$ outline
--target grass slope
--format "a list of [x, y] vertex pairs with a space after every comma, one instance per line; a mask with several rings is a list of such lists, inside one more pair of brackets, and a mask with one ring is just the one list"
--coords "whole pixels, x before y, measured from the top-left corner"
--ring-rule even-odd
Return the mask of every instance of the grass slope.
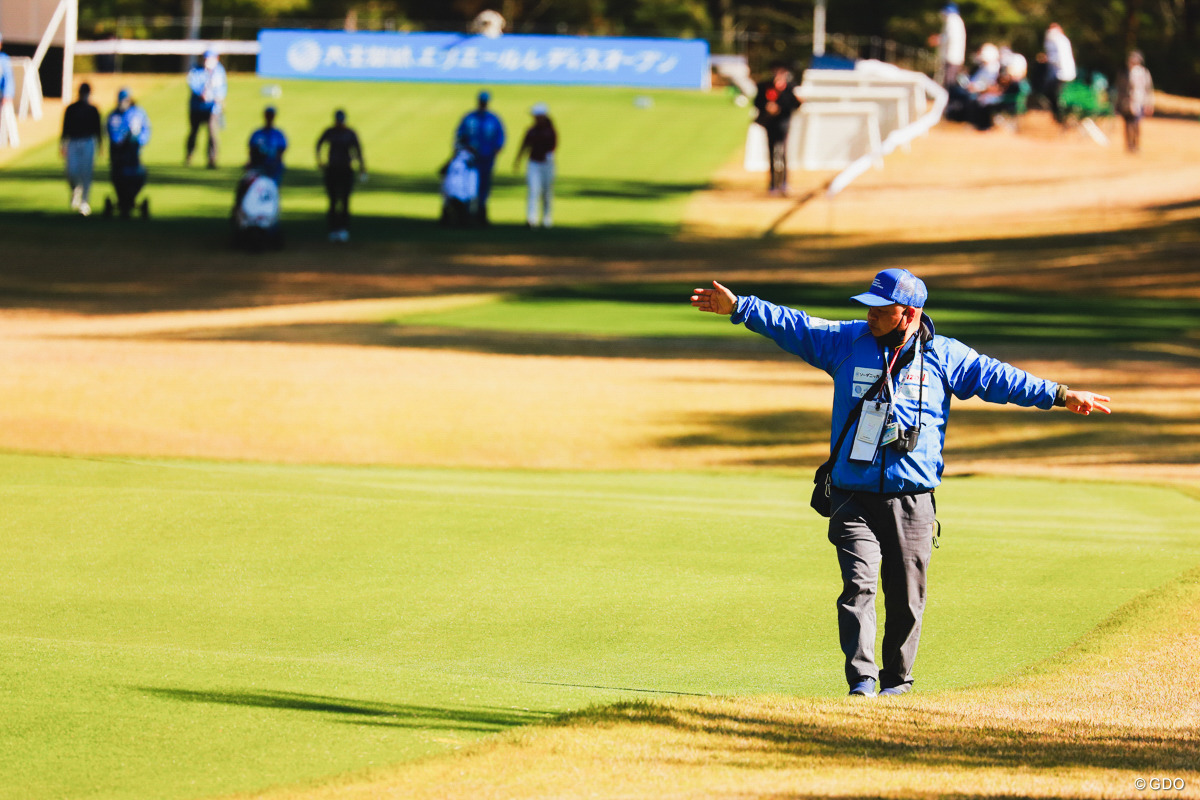
[[[261, 109], [271, 103], [279, 109], [278, 126], [290, 137], [283, 197], [285, 221], [297, 240], [314, 236], [310, 221], [323, 215], [327, 204], [315, 165], [314, 145], [336, 108], [345, 109], [362, 142], [371, 180], [354, 194], [354, 211], [367, 235], [388, 239], [426, 229], [440, 208], [438, 169], [449, 157], [453, 133], [462, 115], [474, 106], [476, 86], [448, 84], [269, 81], [247, 76], [231, 77], [227, 128], [222, 134], [221, 169], [182, 168], [186, 127], [186, 89], [182, 75], [146, 84], [140, 100], [152, 120], [153, 137], [144, 154], [151, 175], [147, 191], [157, 218], [211, 220], [205, 227], [222, 233], [250, 133], [261, 124]], [[498, 159], [492, 217], [499, 223], [524, 223], [524, 178], [511, 172], [511, 163], [531, 118], [527, 111], [537, 100], [549, 103], [559, 134], [556, 223], [565, 227], [623, 226], [638, 229], [672, 231], [678, 227], [689, 194], [708, 185], [713, 172], [730, 158], [744, 135], [745, 113], [716, 93], [532, 86], [513, 86], [494, 90], [493, 108], [507, 124], [508, 143]], [[47, 144], [7, 167], [0, 188], [0, 211], [57, 213], [66, 209], [67, 193], [55, 144]], [[107, 191], [107, 161], [98, 161], [96, 200]], [[113, 99], [99, 94], [96, 99], [106, 114]], [[634, 104], [638, 97], [649, 98], [649, 108]], [[273, 86], [282, 90], [278, 99], [267, 96]]]
[[[806, 504], [804, 484], [791, 475], [580, 473], [323, 468], [5, 456], [0, 458], [5, 556], [0, 567], [0, 696], [7, 714], [0, 736], [1, 797], [199, 797], [321, 779], [446, 751], [489, 734], [595, 704], [675, 693], [828, 696], [842, 692], [832, 605], [838, 583], [832, 553]], [[935, 556], [918, 686], [927, 693], [999, 680], [1066, 648], [1131, 598], [1172, 579], [1200, 557], [1192, 523], [1197, 501], [1150, 487], [971, 479], [950, 482], [940, 496], [947, 543]]]

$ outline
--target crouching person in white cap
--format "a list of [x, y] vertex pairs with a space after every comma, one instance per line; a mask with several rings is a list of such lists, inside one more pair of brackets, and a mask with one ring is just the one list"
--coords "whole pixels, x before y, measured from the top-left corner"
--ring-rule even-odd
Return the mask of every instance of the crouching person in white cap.
[[546, 104], [538, 102], [531, 110], [534, 121], [525, 134], [523, 141], [514, 161], [514, 171], [518, 170], [523, 156], [528, 152], [529, 160], [526, 173], [527, 187], [527, 225], [531, 228], [541, 226], [549, 228], [553, 225], [552, 211], [555, 170], [554, 154], [557, 147], [557, 132], [549, 116]]
[[[828, 321], [751, 296], [738, 296], [714, 280], [712, 289], [697, 288], [690, 301], [699, 310], [730, 316], [733, 322], [774, 340], [779, 346], [832, 376], [834, 383], [830, 458], [818, 472], [812, 506], [829, 519], [828, 538], [836, 549], [844, 587], [836, 603], [840, 638], [851, 697], [875, 697], [877, 681], [882, 695], [900, 695], [911, 689], [926, 595], [926, 569], [932, 552], [935, 524], [934, 489], [939, 485], [944, 465], [942, 453], [951, 397], [978, 397], [989, 402], [1047, 409], [1059, 406], [1078, 414], [1110, 413], [1107, 397], [1039, 378], [1008, 364], [979, 353], [957, 340], [935, 334], [932, 320], [922, 311], [928, 294], [924, 283], [905, 269], [888, 269], [878, 273], [869, 289], [851, 299], [868, 307], [865, 321]], [[875, 595], [882, 582], [885, 618], [881, 665], [877, 667]]]

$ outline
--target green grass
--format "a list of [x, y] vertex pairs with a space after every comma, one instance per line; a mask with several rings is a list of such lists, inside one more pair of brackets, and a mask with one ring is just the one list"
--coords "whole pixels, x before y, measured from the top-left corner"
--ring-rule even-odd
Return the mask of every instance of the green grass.
[[[337, 107], [345, 109], [363, 144], [371, 182], [357, 190], [352, 204], [363, 230], [384, 239], [411, 232], [403, 224], [435, 220], [440, 207], [438, 169], [449, 157], [453, 133], [461, 116], [473, 107], [477, 86], [456, 84], [344, 83], [264, 80], [247, 76], [232, 77], [219, 171], [182, 167], [186, 127], [186, 90], [183, 75], [138, 98], [151, 118], [154, 136], [144, 152], [151, 178], [147, 189], [156, 217], [211, 220], [219, 226], [227, 216], [250, 133], [261, 124], [261, 109], [271, 103], [279, 108], [278, 126], [290, 137], [283, 197], [285, 220], [296, 237], [312, 236], [311, 220], [324, 214], [326, 204], [313, 153], [316, 140]], [[505, 120], [509, 142], [498, 158], [491, 216], [499, 223], [524, 224], [524, 178], [511, 170], [512, 159], [531, 119], [527, 110], [536, 101], [548, 102], [559, 133], [556, 223], [565, 228], [609, 228], [669, 232], [677, 230], [688, 195], [708, 184], [714, 171], [732, 156], [745, 133], [746, 114], [720, 93], [528, 86], [494, 88], [493, 109]], [[67, 192], [55, 144], [50, 143], [4, 168], [0, 191], [0, 212], [60, 213], [66, 208]], [[107, 161], [98, 163], [97, 199], [107, 190]], [[639, 109], [633, 100], [649, 96], [653, 106]], [[273, 85], [283, 90], [278, 99], [263, 95]], [[113, 98], [96, 97], [105, 115]]]
[[[1111, 297], [1091, 299], [1059, 296], [951, 291], [935, 291], [927, 309], [939, 332], [971, 342], [1012, 342], [1063, 345], [1120, 345], [1143, 342], [1171, 342], [1194, 335], [1200, 328], [1200, 304], [1193, 301]], [[612, 338], [699, 337], [744, 337], [746, 332], [736, 326], [715, 324], [713, 316], [696, 312], [687, 302], [692, 286], [647, 284], [560, 288], [483, 300], [478, 304], [445, 311], [407, 315], [393, 320], [396, 324], [536, 334], [576, 334]], [[769, 301], [804, 309], [813, 315], [831, 319], [862, 319], [864, 308], [848, 299], [863, 288], [849, 285], [733, 285], [729, 287], [740, 294], [756, 294]]]
[[[6, 512], [0, 520], [0, 672], [2, 797], [201, 797], [360, 771], [454, 748], [490, 733], [595, 704], [670, 693], [839, 695], [843, 688], [835, 628], [836, 564], [819, 518], [806, 508], [807, 482], [782, 474], [597, 474], [309, 467], [12, 456], [0, 456], [0, 485]], [[1197, 501], [1168, 490], [1138, 486], [968, 479], [951, 481], [939, 493], [945, 545], [935, 554], [917, 687], [934, 691], [998, 680], [1063, 650], [1131, 598], [1167, 582], [1200, 561], [1200, 543], [1193, 534]]]

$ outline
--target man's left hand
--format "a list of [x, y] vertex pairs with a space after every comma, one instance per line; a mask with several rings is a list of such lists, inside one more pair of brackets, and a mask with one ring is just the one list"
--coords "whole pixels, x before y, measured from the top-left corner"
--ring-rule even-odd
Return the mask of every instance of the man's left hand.
[[1105, 414], [1111, 414], [1111, 409], [1105, 404], [1111, 402], [1110, 397], [1085, 391], [1068, 390], [1065, 394], [1065, 407], [1070, 411], [1077, 414], [1088, 415], [1094, 411], [1098, 411]]

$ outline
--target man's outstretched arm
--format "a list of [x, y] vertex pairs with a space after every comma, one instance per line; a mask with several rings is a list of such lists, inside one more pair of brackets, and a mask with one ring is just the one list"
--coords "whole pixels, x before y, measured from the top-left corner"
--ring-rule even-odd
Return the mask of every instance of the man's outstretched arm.
[[714, 280], [713, 283], [714, 289], [696, 288], [691, 298], [691, 304], [699, 310], [727, 316], [731, 315], [737, 307], [737, 297], [730, 290]]
[[1064, 407], [1070, 411], [1082, 415], [1088, 415], [1094, 411], [1098, 411], [1105, 414], [1111, 414], [1111, 409], [1105, 404], [1111, 402], [1110, 397], [1086, 391], [1079, 391], [1067, 389], [1064, 394]]

